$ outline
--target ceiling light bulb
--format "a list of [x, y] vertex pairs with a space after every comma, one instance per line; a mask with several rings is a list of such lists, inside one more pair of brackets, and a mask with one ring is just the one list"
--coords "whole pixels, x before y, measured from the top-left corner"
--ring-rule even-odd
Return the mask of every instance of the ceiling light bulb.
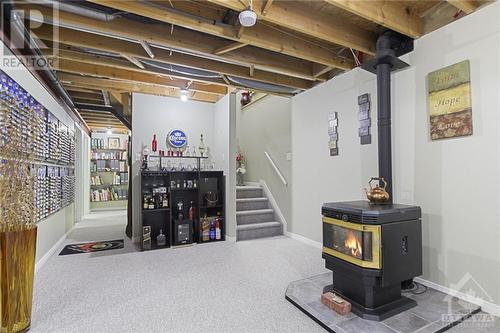
[[111, 135], [112, 133], [112, 131], [110, 127], [108, 127], [107, 132], [106, 130], [107, 135]]
[[182, 94], [180, 97], [181, 101], [186, 102], [188, 100], [188, 96], [186, 94]]
[[257, 20], [257, 16], [255, 12], [250, 8], [243, 11], [239, 14], [239, 20], [240, 24], [244, 27], [251, 27], [255, 25]]

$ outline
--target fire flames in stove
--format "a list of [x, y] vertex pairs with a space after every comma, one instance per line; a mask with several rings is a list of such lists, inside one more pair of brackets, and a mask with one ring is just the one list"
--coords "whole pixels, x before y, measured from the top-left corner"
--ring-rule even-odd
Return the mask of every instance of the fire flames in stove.
[[353, 231], [347, 231], [346, 240], [345, 238], [344, 245], [346, 249], [347, 250], [351, 252], [347, 254], [349, 254], [355, 257], [360, 258], [362, 257], [362, 248], [360, 240], [356, 236]]

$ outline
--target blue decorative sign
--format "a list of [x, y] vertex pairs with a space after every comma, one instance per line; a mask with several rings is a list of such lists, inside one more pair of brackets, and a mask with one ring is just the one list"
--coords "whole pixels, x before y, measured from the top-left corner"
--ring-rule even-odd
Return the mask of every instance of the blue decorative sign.
[[187, 136], [184, 131], [183, 131], [179, 129], [173, 129], [168, 133], [167, 138], [167, 143], [171, 146], [175, 148], [179, 148], [184, 147], [187, 143]]

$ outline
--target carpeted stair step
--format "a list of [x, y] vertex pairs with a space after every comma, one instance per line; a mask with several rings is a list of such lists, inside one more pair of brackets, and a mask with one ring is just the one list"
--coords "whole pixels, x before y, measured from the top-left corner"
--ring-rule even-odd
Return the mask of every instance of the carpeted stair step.
[[269, 208], [268, 198], [264, 197], [260, 198], [241, 198], [236, 200], [237, 206], [237, 211], [243, 211], [252, 210], [265, 209]]
[[259, 198], [263, 196], [262, 193], [262, 187], [258, 186], [237, 186], [236, 189], [237, 199], [242, 198]]
[[274, 216], [274, 209], [258, 209], [260, 210], [255, 210], [237, 211], [236, 213], [237, 221], [237, 225], [255, 224], [263, 222], [268, 222], [275, 221]]
[[268, 222], [240, 225], [237, 226], [237, 237], [238, 241], [245, 240], [267, 237], [277, 236], [282, 234], [282, 227], [280, 222], [272, 221]]

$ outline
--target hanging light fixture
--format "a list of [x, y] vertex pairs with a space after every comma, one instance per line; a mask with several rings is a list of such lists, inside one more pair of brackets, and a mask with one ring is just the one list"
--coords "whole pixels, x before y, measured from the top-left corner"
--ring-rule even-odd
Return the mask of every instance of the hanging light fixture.
[[180, 91], [180, 97], [181, 101], [186, 102], [188, 100], [189, 90], [185, 88], [182, 88]]
[[252, 0], [250, 0], [249, 5], [249, 7], [240, 13], [238, 18], [240, 23], [243, 27], [251, 27], [255, 25], [257, 20], [257, 16], [252, 7]]
[[108, 135], [112, 135], [112, 132], [111, 127], [108, 127], [106, 133]]

